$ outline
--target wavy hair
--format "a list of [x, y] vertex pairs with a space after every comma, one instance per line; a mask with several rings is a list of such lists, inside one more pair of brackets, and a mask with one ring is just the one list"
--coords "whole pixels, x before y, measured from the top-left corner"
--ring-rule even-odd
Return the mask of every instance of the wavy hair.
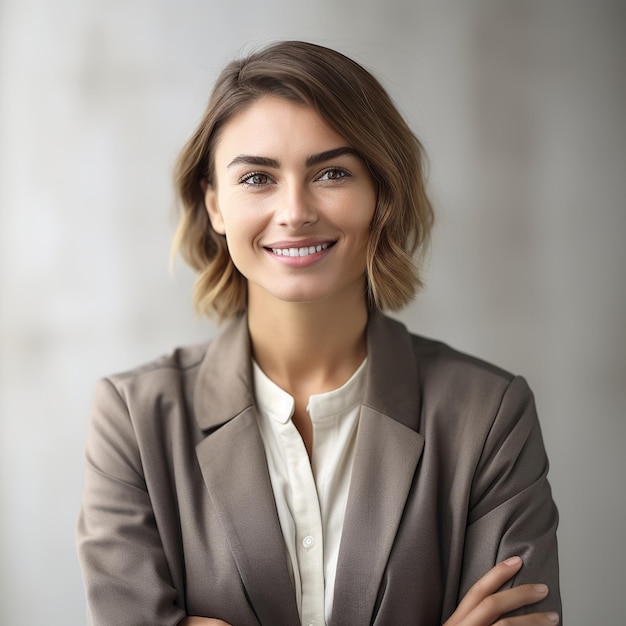
[[175, 188], [178, 195], [181, 215], [173, 244], [173, 253], [179, 252], [198, 274], [193, 295], [195, 311], [222, 319], [231, 317], [245, 310], [247, 301], [247, 280], [237, 269], [231, 259], [224, 236], [215, 232], [210, 224], [204, 200], [204, 188], [214, 183], [214, 154], [220, 131], [230, 118], [264, 96], [277, 96], [313, 107], [325, 122], [358, 151], [368, 166], [377, 187], [377, 200], [367, 248], [367, 294], [369, 307], [378, 310], [398, 310], [410, 301], [422, 285], [420, 262], [427, 247], [433, 222], [433, 210], [425, 190], [425, 157], [423, 148], [377, 79], [356, 62], [336, 51], [315, 44], [296, 41], [282, 41], [228, 64], [218, 77], [206, 110], [195, 132], [183, 148], [175, 167]]

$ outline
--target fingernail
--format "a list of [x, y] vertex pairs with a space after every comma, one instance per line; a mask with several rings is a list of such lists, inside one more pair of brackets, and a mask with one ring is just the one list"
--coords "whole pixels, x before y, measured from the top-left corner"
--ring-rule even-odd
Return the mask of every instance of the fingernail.
[[518, 556], [514, 556], [505, 560], [504, 563], [505, 564], [509, 566], [513, 566], [517, 565], [521, 562], [521, 558]]
[[546, 614], [546, 616], [550, 621], [551, 622], [555, 624], [558, 623], [559, 619], [559, 615], [556, 613], [553, 612]]
[[548, 592], [548, 587], [544, 584], [537, 584], [533, 585], [534, 590], [538, 593], [544, 594]]

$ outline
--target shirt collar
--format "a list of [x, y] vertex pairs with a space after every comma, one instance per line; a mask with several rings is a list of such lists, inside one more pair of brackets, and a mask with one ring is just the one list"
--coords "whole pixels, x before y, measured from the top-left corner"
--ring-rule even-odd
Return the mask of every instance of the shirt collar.
[[[346, 412], [362, 402], [364, 397], [367, 357], [360, 365], [347, 382], [337, 389], [310, 396], [307, 410], [312, 420], [317, 421]], [[283, 424], [290, 420], [295, 408], [294, 398], [273, 382], [262, 370], [253, 359], [253, 383], [256, 402], [261, 412], [267, 414], [276, 421]]]

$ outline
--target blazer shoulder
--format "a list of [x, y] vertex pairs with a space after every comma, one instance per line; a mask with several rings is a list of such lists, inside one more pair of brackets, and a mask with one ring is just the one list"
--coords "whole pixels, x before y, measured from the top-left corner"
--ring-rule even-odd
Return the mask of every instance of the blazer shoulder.
[[442, 341], [430, 338], [417, 334], [410, 333], [411, 342], [416, 360], [422, 376], [444, 376], [452, 378], [466, 378], [483, 380], [488, 384], [495, 384], [499, 383], [507, 386], [518, 376], [503, 368], [478, 357], [474, 356], [457, 349]]
[[[114, 453], [103, 454], [103, 450], [110, 450], [110, 442], [115, 442], [114, 448], [125, 451], [125, 459], [135, 459], [134, 464], [139, 469], [143, 463], [137, 455], [139, 449], [157, 448], [165, 441], [175, 441], [183, 433], [193, 434], [198, 429], [194, 419], [193, 398], [199, 371], [210, 342], [202, 344], [177, 348], [169, 353], [137, 367], [102, 378], [96, 383], [89, 416], [90, 425], [87, 444], [88, 458], [99, 458], [98, 466], [109, 467], [111, 458], [116, 458]], [[110, 472], [118, 471], [113, 467]]]
[[199, 367], [205, 356], [211, 341], [193, 345], [177, 347], [170, 352], [132, 368], [103, 377], [116, 387], [121, 387], [139, 380], [170, 375], [183, 375], [191, 373]]
[[211, 342], [175, 348], [169, 353], [133, 368], [103, 377], [96, 384], [94, 402], [96, 406], [116, 396], [131, 412], [138, 407], [155, 407], [164, 399], [190, 398], [193, 393], [193, 388], [201, 365], [205, 358], [207, 350]]
[[[424, 428], [430, 427], [441, 428], [452, 433], [459, 428], [466, 432], [461, 441], [474, 440], [478, 450], [481, 446], [497, 419], [503, 433], [516, 429], [516, 422], [526, 414], [536, 420], [533, 393], [524, 377], [517, 375], [489, 362], [455, 349], [442, 342], [417, 335], [410, 335], [419, 375], [422, 409], [422, 424]], [[467, 427], [472, 433], [467, 433]]]

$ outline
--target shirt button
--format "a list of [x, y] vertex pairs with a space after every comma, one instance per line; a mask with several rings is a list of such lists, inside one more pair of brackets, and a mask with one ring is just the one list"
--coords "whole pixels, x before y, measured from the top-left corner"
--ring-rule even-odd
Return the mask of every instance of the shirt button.
[[303, 538], [302, 544], [304, 548], [309, 549], [313, 547], [315, 542], [314, 538], [310, 535]]

